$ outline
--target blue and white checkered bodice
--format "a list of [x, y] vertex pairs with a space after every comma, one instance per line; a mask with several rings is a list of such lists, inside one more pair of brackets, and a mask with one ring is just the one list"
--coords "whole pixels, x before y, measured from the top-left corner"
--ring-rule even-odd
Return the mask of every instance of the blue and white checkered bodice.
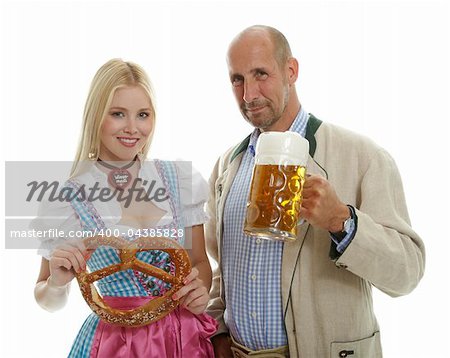
[[[114, 273], [96, 282], [100, 295], [105, 296], [128, 297], [137, 296], [144, 296], [155, 297], [160, 296], [170, 289], [170, 285], [158, 279], [134, 270], [130, 269]], [[147, 230], [154, 230], [159, 229], [163, 232], [171, 232], [183, 233], [176, 236], [176, 240], [179, 244], [184, 245], [184, 227], [181, 212], [180, 191], [176, 169], [174, 163], [165, 161], [154, 161], [157, 171], [164, 184], [172, 213], [173, 220], [166, 225], [153, 227]], [[79, 201], [75, 199], [71, 201], [71, 205], [79, 217], [83, 231], [102, 233], [107, 232], [107, 227], [93, 204], [86, 200]], [[119, 263], [120, 261], [117, 249], [103, 246], [96, 249], [87, 262], [87, 266], [90, 272], [96, 271], [105, 267]], [[168, 254], [158, 250], [137, 252], [137, 258], [147, 263], [174, 274], [174, 266]], [[65, 185], [77, 191], [81, 185], [75, 180], [69, 180]], [[122, 235], [125, 240], [133, 241], [138, 238], [140, 234], [135, 235]], [[167, 241], [175, 238], [168, 237], [167, 236]]]

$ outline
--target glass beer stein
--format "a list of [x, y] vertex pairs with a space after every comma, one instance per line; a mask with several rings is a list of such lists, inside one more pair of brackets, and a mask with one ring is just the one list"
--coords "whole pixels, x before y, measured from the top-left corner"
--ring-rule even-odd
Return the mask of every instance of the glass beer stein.
[[260, 134], [256, 147], [255, 156], [255, 166], [253, 172], [244, 227], [245, 234], [261, 238], [288, 241], [292, 241], [296, 239], [302, 196], [302, 191], [305, 180], [309, 148], [309, 142], [296, 132], [265, 132]]

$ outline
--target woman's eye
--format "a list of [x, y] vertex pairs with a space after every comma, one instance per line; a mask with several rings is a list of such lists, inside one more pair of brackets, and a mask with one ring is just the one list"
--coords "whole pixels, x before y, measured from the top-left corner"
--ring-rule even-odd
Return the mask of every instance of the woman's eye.
[[138, 114], [139, 118], [143, 119], [149, 117], [149, 113], [147, 112], [142, 112]]
[[113, 112], [110, 114], [114, 117], [120, 118], [124, 118], [125, 116], [123, 112]]

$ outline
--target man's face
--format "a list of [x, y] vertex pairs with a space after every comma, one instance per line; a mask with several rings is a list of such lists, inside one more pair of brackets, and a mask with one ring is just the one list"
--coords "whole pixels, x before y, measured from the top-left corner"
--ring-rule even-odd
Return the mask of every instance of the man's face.
[[233, 91], [241, 112], [245, 119], [255, 127], [265, 130], [270, 130], [279, 120], [285, 112], [289, 99], [289, 86], [287, 78], [287, 67], [281, 69], [274, 56], [273, 46], [271, 42], [267, 37], [261, 36], [249, 36], [236, 40], [231, 46], [228, 53], [228, 64], [230, 79], [233, 87]]

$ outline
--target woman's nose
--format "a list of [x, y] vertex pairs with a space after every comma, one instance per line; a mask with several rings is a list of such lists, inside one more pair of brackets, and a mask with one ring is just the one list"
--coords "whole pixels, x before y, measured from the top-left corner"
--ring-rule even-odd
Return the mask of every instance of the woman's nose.
[[133, 134], [137, 133], [137, 129], [136, 125], [135, 120], [131, 119], [128, 119], [126, 126], [123, 130], [124, 132], [129, 134]]

